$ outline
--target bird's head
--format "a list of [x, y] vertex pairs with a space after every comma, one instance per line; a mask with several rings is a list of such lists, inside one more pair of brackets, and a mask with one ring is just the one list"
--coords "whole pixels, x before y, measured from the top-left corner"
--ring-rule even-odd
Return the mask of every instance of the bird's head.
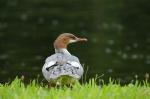
[[71, 43], [85, 41], [87, 41], [87, 39], [85, 38], [76, 37], [76, 36], [70, 33], [64, 33], [60, 34], [57, 38], [54, 43], [54, 48], [56, 49], [67, 48], [67, 45]]

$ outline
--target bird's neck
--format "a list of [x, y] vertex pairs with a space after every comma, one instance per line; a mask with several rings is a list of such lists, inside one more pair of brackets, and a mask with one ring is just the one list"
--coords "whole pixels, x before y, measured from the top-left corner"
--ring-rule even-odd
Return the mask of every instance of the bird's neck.
[[71, 55], [67, 49], [65, 48], [61, 48], [59, 49], [55, 49], [55, 53], [62, 53], [67, 55]]

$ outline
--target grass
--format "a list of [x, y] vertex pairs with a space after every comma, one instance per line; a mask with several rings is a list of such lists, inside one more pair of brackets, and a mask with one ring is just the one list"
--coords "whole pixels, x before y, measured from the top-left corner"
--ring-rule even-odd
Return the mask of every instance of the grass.
[[110, 80], [109, 84], [104, 84], [104, 82], [102, 81], [103, 85], [102, 83], [101, 86], [96, 85], [94, 79], [91, 80], [87, 83], [83, 85], [77, 84], [71, 89], [71, 88], [64, 87], [62, 88], [52, 88], [50, 89], [46, 86], [42, 87], [42, 86], [36, 83], [36, 80], [33, 80], [30, 84], [26, 85], [19, 79], [17, 78], [9, 84], [8, 83], [4, 84], [0, 84], [0, 99], [150, 99], [150, 85], [146, 82], [142, 85], [138, 83], [138, 81], [134, 84], [130, 84], [123, 86], [122, 86], [119, 84], [114, 83], [114, 81]]

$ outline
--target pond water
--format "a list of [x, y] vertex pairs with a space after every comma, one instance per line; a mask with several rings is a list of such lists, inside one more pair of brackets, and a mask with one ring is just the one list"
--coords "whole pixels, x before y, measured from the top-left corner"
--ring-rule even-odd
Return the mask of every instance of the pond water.
[[41, 69], [44, 63], [44, 60], [50, 55], [54, 53], [53, 42], [57, 36], [61, 33], [65, 32], [69, 32], [79, 36], [88, 38], [88, 43], [81, 43], [71, 44], [68, 49], [71, 53], [79, 58], [81, 62], [85, 67], [85, 71], [88, 67], [87, 79], [93, 77], [97, 74], [106, 81], [111, 77], [121, 81], [121, 82], [126, 83], [136, 79], [144, 80], [145, 79], [149, 79], [150, 67], [150, 53], [149, 49], [150, 39], [150, 32], [149, 27], [150, 23], [149, 12], [147, 9], [148, 5], [141, 6], [144, 4], [149, 4], [145, 2], [142, 3], [136, 0], [134, 4], [131, 7], [132, 2], [128, 1], [121, 0], [121, 1], [116, 0], [112, 2], [111, 0], [92, 0], [94, 1], [88, 0], [85, 2], [78, 0], [68, 0], [64, 1], [58, 0], [60, 2], [54, 1], [40, 0], [36, 1], [32, 0], [24, 0], [20, 1], [16, 0], [12, 1], [6, 1], [2, 0], [0, 4], [1, 5], [0, 10], [1, 14], [0, 15], [0, 82], [6, 82], [12, 79], [17, 76], [24, 76], [26, 81], [35, 78], [44, 79], [41, 73]]

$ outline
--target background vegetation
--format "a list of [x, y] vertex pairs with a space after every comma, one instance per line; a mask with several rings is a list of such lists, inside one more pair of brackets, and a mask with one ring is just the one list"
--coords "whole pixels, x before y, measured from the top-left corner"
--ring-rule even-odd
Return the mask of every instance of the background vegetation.
[[38, 74], [41, 80], [43, 77], [41, 71], [42, 66], [46, 57], [54, 53], [53, 42], [58, 35], [63, 32], [70, 32], [83, 37], [87, 37], [90, 41], [86, 44], [74, 44], [69, 47], [69, 51], [76, 56], [80, 58], [81, 63], [84, 63], [86, 67], [89, 66], [88, 77], [92, 77], [96, 74], [102, 75], [103, 73], [102, 79], [109, 80], [107, 79], [111, 76], [118, 79], [123, 82], [130, 82], [133, 78], [140, 79], [145, 79], [145, 77], [149, 79], [150, 61], [150, 45], [149, 47], [150, 41], [150, 0], [81, 0], [15, 0], [0, 0], [0, 82], [5, 82], [10, 80], [17, 76], [25, 75], [25, 81], [29, 81], [29, 79], [36, 78]]

